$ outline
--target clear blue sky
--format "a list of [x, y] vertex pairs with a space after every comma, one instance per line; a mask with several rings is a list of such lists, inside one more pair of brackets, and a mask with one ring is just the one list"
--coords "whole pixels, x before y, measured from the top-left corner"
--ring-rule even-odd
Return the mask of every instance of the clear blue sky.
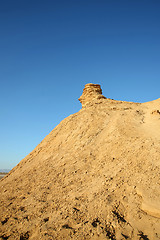
[[103, 93], [106, 97], [122, 100], [140, 102], [150, 101], [160, 97], [160, 0], [154, 0], [66, 0], [6, 0], [0, 2], [0, 149], [0, 168], [12, 168], [23, 158], [32, 151], [41, 140], [64, 118], [78, 111], [82, 107], [77, 98], [82, 94], [84, 85], [91, 82], [101, 84]]

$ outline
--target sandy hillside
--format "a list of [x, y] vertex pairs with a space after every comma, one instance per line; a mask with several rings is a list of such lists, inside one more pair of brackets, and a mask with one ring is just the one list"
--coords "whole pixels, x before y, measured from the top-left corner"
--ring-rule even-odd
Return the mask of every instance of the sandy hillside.
[[87, 84], [80, 99], [83, 107], [80, 111], [66, 118], [25, 158], [5, 177], [0, 182], [0, 239], [18, 240], [28, 239], [32, 240], [65, 239], [89, 239], [93, 240], [100, 239], [134, 239], [155, 240], [160, 239], [160, 99], [146, 103], [138, 103], [118, 101], [105, 98], [102, 94], [100, 86], [93, 84]]

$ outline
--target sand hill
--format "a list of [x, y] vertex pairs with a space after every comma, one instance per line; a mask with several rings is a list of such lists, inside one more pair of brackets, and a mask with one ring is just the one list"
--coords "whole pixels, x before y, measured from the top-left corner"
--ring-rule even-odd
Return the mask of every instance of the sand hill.
[[100, 86], [96, 84], [87, 84], [80, 99], [83, 107], [80, 111], [66, 118], [26, 157], [5, 177], [0, 182], [0, 239], [18, 240], [28, 239], [32, 240], [65, 239], [73, 239], [78, 240], [89, 239], [93, 240], [100, 239], [136, 239], [153, 240], [160, 239], [160, 99], [145, 103], [136, 103], [112, 100], [104, 97]]

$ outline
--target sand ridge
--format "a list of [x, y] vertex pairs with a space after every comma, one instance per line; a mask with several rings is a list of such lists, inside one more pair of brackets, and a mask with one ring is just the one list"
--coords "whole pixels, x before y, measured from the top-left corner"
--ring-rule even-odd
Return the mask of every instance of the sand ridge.
[[151, 240], [160, 239], [160, 132], [160, 99], [145, 103], [138, 103], [119, 101], [106, 98], [102, 95], [100, 85], [87, 84], [81, 98], [82, 108], [79, 112], [69, 116], [65, 119], [27, 156], [5, 177], [0, 182], [0, 235], [1, 239], [87, 239], [147, 239]]

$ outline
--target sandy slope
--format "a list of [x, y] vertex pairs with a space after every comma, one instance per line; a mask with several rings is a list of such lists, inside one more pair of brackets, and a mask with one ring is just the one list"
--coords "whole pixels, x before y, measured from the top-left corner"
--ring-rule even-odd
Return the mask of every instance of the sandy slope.
[[72, 115], [65, 119], [25, 158], [4, 178], [0, 182], [0, 239], [45, 239], [115, 239], [147, 239], [151, 240], [160, 239], [160, 130], [160, 99], [146, 103], [137, 103], [117, 101], [108, 99], [101, 95], [100, 86], [86, 85], [81, 100], [83, 108], [77, 113]]

